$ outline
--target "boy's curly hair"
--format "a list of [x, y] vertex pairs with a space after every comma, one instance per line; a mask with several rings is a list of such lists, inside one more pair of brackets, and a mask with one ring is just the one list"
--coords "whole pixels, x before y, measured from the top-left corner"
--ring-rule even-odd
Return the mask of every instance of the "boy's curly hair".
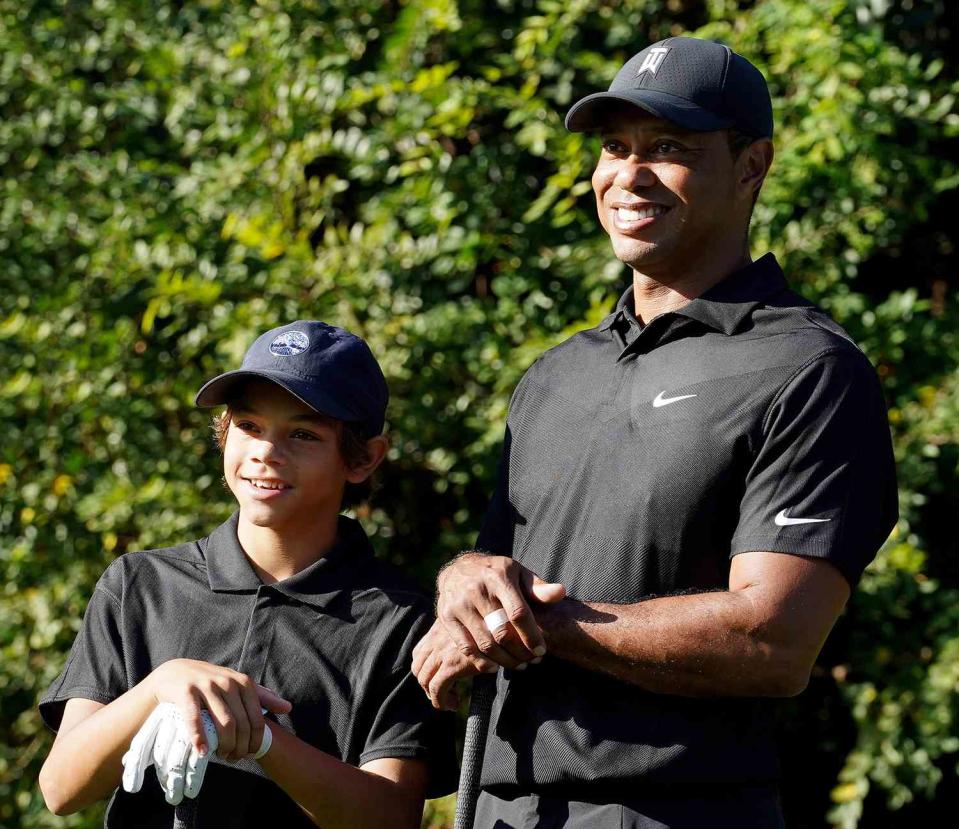
[[[351, 469], [369, 462], [369, 451], [366, 438], [359, 424], [345, 421], [319, 414], [319, 418], [327, 422], [336, 432], [339, 451], [346, 465]], [[373, 480], [372, 476], [360, 484], [346, 483], [340, 510], [353, 507], [369, 499], [373, 490]], [[225, 410], [213, 415], [211, 425], [215, 442], [222, 454], [224, 449], [228, 430], [232, 417], [232, 409], [229, 402]]]

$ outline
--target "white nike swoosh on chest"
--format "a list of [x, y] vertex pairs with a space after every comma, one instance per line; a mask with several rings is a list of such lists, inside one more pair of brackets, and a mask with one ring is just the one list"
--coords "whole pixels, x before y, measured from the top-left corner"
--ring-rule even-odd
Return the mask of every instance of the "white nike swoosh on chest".
[[695, 394], [682, 395], [668, 398], [664, 396], [666, 391], [661, 391], [656, 397], [651, 404], [657, 408], [664, 406], [683, 400], [698, 396]]
[[794, 518], [786, 516], [786, 509], [784, 509], [776, 515], [774, 520], [776, 525], [781, 526], [785, 526], [812, 523], [828, 522], [833, 519], [803, 518]]

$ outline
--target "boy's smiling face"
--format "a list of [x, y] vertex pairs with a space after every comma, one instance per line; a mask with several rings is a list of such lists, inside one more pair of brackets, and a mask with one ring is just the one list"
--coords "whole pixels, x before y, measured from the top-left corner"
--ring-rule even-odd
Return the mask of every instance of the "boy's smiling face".
[[245, 384], [239, 399], [230, 408], [230, 418], [224, 446], [224, 477], [240, 506], [241, 520], [277, 531], [294, 530], [312, 525], [339, 512], [345, 484], [363, 479], [366, 475], [349, 469], [340, 451], [336, 421], [318, 413], [281, 387], [268, 381], [253, 380]]

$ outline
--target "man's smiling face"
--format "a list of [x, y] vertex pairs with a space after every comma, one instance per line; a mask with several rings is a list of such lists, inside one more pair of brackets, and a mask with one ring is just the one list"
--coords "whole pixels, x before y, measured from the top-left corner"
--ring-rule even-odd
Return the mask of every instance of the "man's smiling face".
[[625, 104], [610, 115], [600, 133], [602, 149], [592, 180], [600, 221], [609, 235], [617, 257], [638, 272], [665, 278], [681, 275], [690, 266], [727, 246], [732, 235], [738, 243], [745, 238], [750, 204], [745, 204], [741, 190], [736, 188], [738, 165], [730, 150], [726, 131], [694, 132]]

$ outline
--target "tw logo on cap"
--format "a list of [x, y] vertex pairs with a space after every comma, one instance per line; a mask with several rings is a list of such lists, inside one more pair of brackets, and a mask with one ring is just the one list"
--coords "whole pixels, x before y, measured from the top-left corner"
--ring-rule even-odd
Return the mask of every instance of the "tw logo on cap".
[[652, 47], [646, 55], [642, 64], [636, 72], [636, 78], [646, 71], [655, 76], [658, 70], [661, 66], [667, 54], [671, 50], [667, 47]]
[[270, 345], [269, 349], [272, 354], [279, 356], [295, 356], [305, 351], [309, 345], [309, 339], [304, 333], [295, 330], [281, 334], [274, 338]]

